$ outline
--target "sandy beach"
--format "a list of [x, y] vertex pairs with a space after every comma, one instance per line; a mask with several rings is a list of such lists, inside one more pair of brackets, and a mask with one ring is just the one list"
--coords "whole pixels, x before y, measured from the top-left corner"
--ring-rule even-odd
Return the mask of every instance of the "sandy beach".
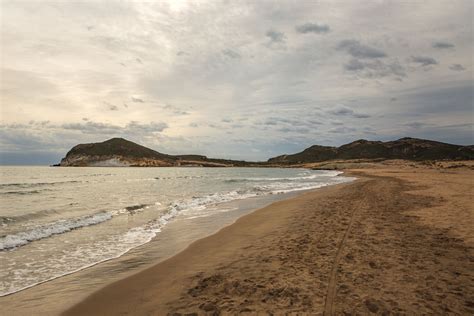
[[308, 192], [291, 199], [278, 202], [243, 217], [236, 222], [213, 235], [197, 241], [177, 255], [152, 267], [107, 286], [65, 312], [64, 315], [182, 315], [207, 314], [211, 315], [243, 313], [256, 314], [380, 314], [474, 314], [474, 211], [472, 207], [474, 170], [467, 168], [448, 168], [441, 165], [429, 166], [411, 163], [385, 163], [347, 170], [346, 174], [358, 176], [357, 181]]
[[474, 153], [473, 118], [474, 90], [473, 43], [474, 0], [435, 1], [415, 0], [330, 1], [124, 0], [33, 1], [0, 0], [0, 316], [109, 316], [322, 315], [474, 315]]

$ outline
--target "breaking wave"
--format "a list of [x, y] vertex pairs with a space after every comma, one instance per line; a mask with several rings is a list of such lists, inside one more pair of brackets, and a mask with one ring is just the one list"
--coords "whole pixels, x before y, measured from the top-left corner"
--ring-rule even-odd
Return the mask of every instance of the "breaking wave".
[[[43, 239], [55, 235], [66, 233], [75, 229], [99, 224], [111, 219], [115, 216], [127, 213], [132, 214], [145, 209], [151, 205], [141, 204], [126, 207], [126, 208], [115, 211], [106, 211], [87, 216], [69, 219], [65, 219], [50, 223], [27, 230], [16, 233], [3, 236], [0, 236], [0, 251], [12, 249], [23, 246], [31, 242]], [[9, 217], [5, 222], [12, 221]]]

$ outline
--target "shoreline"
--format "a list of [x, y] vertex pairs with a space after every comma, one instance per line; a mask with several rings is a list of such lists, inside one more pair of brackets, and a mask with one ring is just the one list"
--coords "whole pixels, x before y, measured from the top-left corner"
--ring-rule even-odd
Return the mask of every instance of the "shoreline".
[[[468, 298], [473, 292], [469, 277], [472, 266], [472, 228], [467, 227], [472, 210], [468, 208], [471, 171], [445, 173], [424, 169], [385, 167], [373, 170], [361, 169], [348, 172], [361, 178], [352, 182], [318, 189], [275, 203], [246, 215], [212, 235], [196, 241], [176, 255], [136, 274], [108, 285], [65, 312], [64, 315], [83, 315], [88, 313], [111, 314], [221, 313], [296, 312], [302, 313], [319, 311], [328, 313], [389, 311], [408, 312], [472, 312], [474, 308]], [[458, 197], [458, 206], [462, 204], [467, 221], [448, 214], [441, 221], [431, 214], [435, 208], [450, 209], [453, 195]], [[436, 181], [446, 177], [454, 183], [451, 191], [441, 192]], [[432, 275], [446, 275], [433, 290]], [[443, 197], [433, 202], [431, 188]], [[423, 178], [412, 173], [423, 173]], [[441, 294], [444, 299], [434, 299]]]
[[[238, 210], [224, 214], [236, 213], [230, 216], [231, 222], [224, 220], [224, 226], [212, 228], [211, 232], [194, 234], [198, 236], [179, 246], [174, 252], [165, 251], [166, 255], [147, 255], [147, 259], [143, 259], [143, 254], [150, 253], [156, 250], [158, 243], [174, 242], [168, 237], [163, 238], [163, 231], [150, 242], [135, 248], [120, 256], [95, 263], [87, 267], [39, 283], [0, 297], [0, 303], [9, 313], [25, 315], [33, 312], [43, 314], [56, 314], [77, 303], [78, 299], [72, 298], [70, 292], [78, 292], [80, 299], [86, 298], [83, 294], [88, 295], [111, 283], [135, 274], [179, 253], [196, 241], [216, 233], [221, 229], [233, 224], [239, 218], [278, 201], [290, 199], [301, 194], [315, 190], [320, 190], [324, 187], [301, 190], [296, 190], [288, 193], [243, 199], [230, 202], [240, 205]], [[106, 276], [102, 283], [89, 281], [94, 276], [99, 277], [101, 280], [104, 273], [109, 274], [107, 270], [119, 270], [123, 272], [119, 278]], [[91, 290], [82, 290], [73, 284], [78, 284], [83, 279]], [[138, 268], [132, 263], [130, 271], [126, 271], [130, 261], [142, 262]], [[68, 288], [64, 293], [60, 293], [62, 288]], [[223, 219], [217, 219], [219, 223]]]
[[[238, 226], [240, 222], [253, 217], [257, 213], [263, 210], [272, 209], [277, 205], [284, 204], [282, 205], [291, 204], [293, 200], [300, 198], [303, 196], [318, 193], [321, 191], [334, 189], [342, 186], [349, 185], [360, 180], [358, 179], [353, 180], [353, 181], [335, 184], [305, 191], [297, 191], [292, 193], [296, 195], [277, 201], [261, 208], [254, 209], [249, 213], [235, 219], [232, 223], [221, 228], [212, 234], [193, 241], [182, 250], [170, 257], [138, 272], [134, 274], [114, 282], [110, 284], [106, 284], [103, 288], [91, 294], [84, 300], [64, 312], [60, 315], [82, 315], [94, 312], [92, 310], [82, 311], [78, 313], [74, 309], [78, 306], [89, 303], [87, 302], [90, 298], [99, 293], [105, 291], [119, 283], [128, 283], [128, 281], [144, 273], [149, 274], [146, 272], [163, 265], [167, 266], [173, 265], [175, 258], [188, 257], [188, 252], [199, 253], [202, 247], [201, 244], [209, 240], [220, 240], [221, 235], [226, 235], [228, 230]], [[114, 316], [115, 312], [101, 311]], [[340, 176], [344, 176], [346, 174], [341, 172]], [[186, 261], [189, 259], [185, 259], [182, 261]], [[197, 251], [193, 248], [198, 248]]]

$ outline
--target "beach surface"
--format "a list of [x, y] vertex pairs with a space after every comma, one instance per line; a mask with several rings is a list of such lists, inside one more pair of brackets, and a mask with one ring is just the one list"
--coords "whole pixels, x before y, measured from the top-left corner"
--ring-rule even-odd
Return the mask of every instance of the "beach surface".
[[210, 315], [244, 313], [255, 314], [365, 314], [370, 313], [383, 314], [387, 312], [407, 314], [474, 314], [474, 232], [473, 187], [474, 171], [468, 166], [451, 167], [400, 162], [354, 166], [345, 174], [358, 176], [357, 181], [307, 192], [291, 199], [278, 202], [243, 217], [215, 234], [195, 242], [179, 254], [154, 266], [105, 287], [66, 311], [64, 315], [184, 315], [189, 314]]

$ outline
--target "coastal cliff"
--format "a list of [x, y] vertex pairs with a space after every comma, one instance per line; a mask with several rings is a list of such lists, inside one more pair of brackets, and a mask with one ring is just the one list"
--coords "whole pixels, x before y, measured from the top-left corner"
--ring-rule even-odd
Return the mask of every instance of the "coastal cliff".
[[106, 141], [99, 143], [80, 144], [73, 147], [60, 162], [59, 166], [138, 166], [142, 165], [147, 166], [171, 166], [175, 164], [175, 159], [169, 155], [163, 154], [148, 148], [129, 141], [122, 138], [113, 138]]

